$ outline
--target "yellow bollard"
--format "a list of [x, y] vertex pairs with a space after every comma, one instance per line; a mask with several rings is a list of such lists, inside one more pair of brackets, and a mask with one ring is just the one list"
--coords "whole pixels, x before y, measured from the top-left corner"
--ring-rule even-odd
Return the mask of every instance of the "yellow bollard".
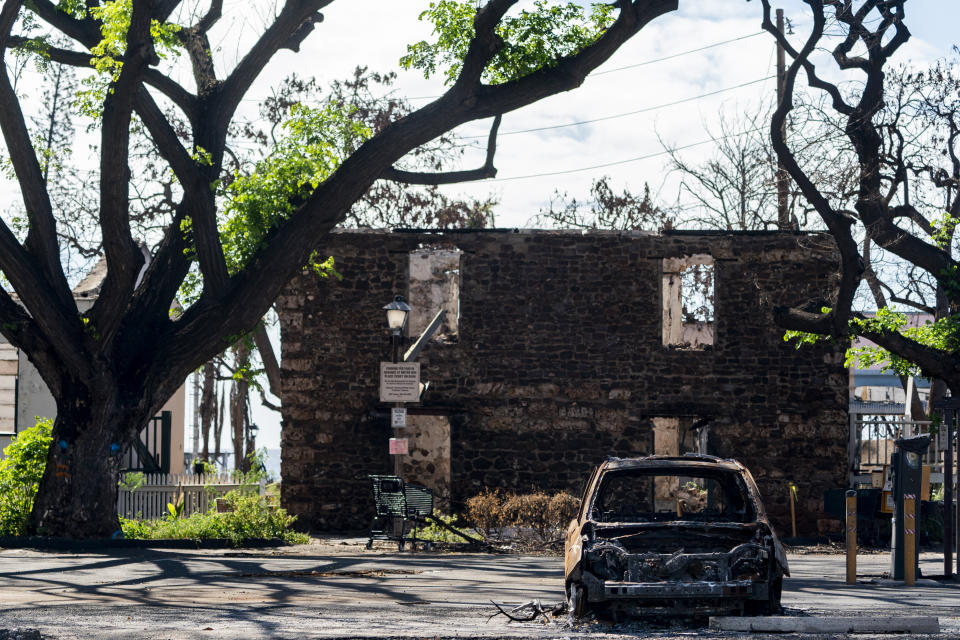
[[846, 493], [846, 564], [846, 584], [851, 585], [856, 584], [857, 546], [857, 519], [856, 496], [857, 494], [855, 490], [848, 490]]
[[904, 494], [904, 581], [906, 586], [912, 586], [915, 584], [916, 570], [915, 558], [916, 530], [915, 520], [916, 506], [916, 496], [913, 494]]

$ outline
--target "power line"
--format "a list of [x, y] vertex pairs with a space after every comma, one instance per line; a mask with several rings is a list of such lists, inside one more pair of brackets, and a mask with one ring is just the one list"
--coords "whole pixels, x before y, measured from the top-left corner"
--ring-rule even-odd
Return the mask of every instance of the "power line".
[[607, 74], [639, 67], [648, 65], [680, 57], [689, 54], [698, 52], [765, 34], [765, 31], [760, 31], [735, 38], [715, 43], [701, 47], [658, 58], [634, 64], [612, 69], [591, 73], [588, 78], [595, 77]]
[[[766, 81], [775, 77], [771, 75], [733, 86], [694, 96], [689, 97], [666, 103], [623, 113], [570, 123], [504, 132], [500, 132], [497, 136], [503, 136], [543, 131], [594, 123], [638, 114], [652, 111], [693, 101], [731, 91]], [[463, 139], [472, 139], [487, 138], [489, 135], [474, 135], [470, 136], [462, 136]]]
[[[586, 79], [588, 80], [592, 78], [612, 73], [657, 63], [710, 49], [732, 43], [755, 37], [767, 33], [764, 31], [760, 31], [696, 48], [661, 57], [630, 65], [602, 71], [590, 73]], [[439, 94], [434, 96], [428, 96], [408, 97], [407, 100], [430, 100], [440, 98]]]
[[726, 139], [764, 130], [763, 128], [756, 128], [745, 131], [712, 138], [676, 147], [672, 149], [618, 161], [573, 169], [535, 174], [491, 179], [483, 182], [500, 182], [516, 180], [569, 174], [609, 167], [640, 161], [669, 154], [673, 152], [720, 141]]

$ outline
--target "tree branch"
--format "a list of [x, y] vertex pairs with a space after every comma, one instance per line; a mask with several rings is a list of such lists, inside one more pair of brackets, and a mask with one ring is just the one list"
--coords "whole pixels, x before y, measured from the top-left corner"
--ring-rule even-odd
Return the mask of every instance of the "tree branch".
[[390, 167], [382, 174], [381, 178], [407, 184], [438, 185], [481, 180], [495, 177], [497, 173], [494, 163], [497, 133], [503, 117], [497, 114], [494, 119], [488, 139], [487, 151], [484, 165], [478, 169], [437, 173], [407, 171]]
[[57, 395], [62, 387], [61, 378], [54, 373], [63, 371], [63, 363], [55, 356], [56, 352], [40, 331], [34, 321], [20, 305], [16, 303], [6, 291], [0, 288], [0, 333], [15, 347], [29, 354], [53, 394]]
[[784, 34], [780, 33], [771, 18], [771, 8], [768, 0], [762, 0], [763, 10], [762, 28], [772, 34], [780, 45], [795, 61], [799, 61], [807, 76], [809, 85], [824, 91], [830, 96], [834, 109], [845, 115], [849, 115], [853, 108], [845, 102], [839, 89], [833, 84], [823, 80], [817, 75], [815, 66], [810, 62], [808, 46], [811, 40], [818, 42], [823, 33], [825, 18], [821, 8], [812, 7], [814, 20], [814, 28], [811, 33], [811, 37], [804, 46], [805, 53], [798, 52], [790, 43]]
[[471, 42], [465, 55], [459, 76], [454, 84], [452, 91], [457, 92], [469, 92], [480, 85], [482, 74], [485, 68], [492, 58], [504, 45], [502, 39], [497, 35], [495, 30], [500, 21], [509, 9], [515, 4], [518, 0], [491, 0], [476, 13], [474, 20], [474, 27], [475, 35]]
[[[34, 310], [32, 318], [39, 330], [58, 355], [63, 365], [69, 366], [80, 375], [90, 375], [90, 361], [82, 349], [84, 342], [82, 325], [76, 314], [76, 307], [71, 295], [66, 305], [34, 266], [34, 262], [6, 225], [0, 220], [0, 271], [10, 280], [26, 307]], [[41, 370], [44, 379], [56, 377], [57, 372], [52, 370], [46, 371]], [[8, 307], [6, 315], [16, 321], [17, 316]]]
[[[177, 105], [189, 119], [194, 117], [196, 109], [196, 98], [179, 84], [167, 76], [154, 69], [145, 69], [143, 75], [143, 79], [146, 84], [155, 88]], [[52, 61], [74, 67], [86, 69], [90, 69], [92, 57], [89, 52], [76, 51], [59, 47], [48, 46], [44, 48], [44, 52]], [[22, 47], [32, 40], [22, 36], [11, 36], [6, 44], [10, 48]]]
[[268, 62], [280, 48], [289, 48], [296, 51], [302, 41], [313, 28], [313, 24], [322, 20], [320, 10], [330, 4], [333, 0], [287, 0], [280, 14], [223, 83], [215, 107], [215, 112], [222, 122], [222, 131], [225, 132], [229, 122], [241, 100]]
[[141, 86], [136, 92], [134, 103], [137, 113], [143, 121], [162, 156], [168, 163], [179, 181], [183, 184], [189, 183], [191, 174], [196, 171], [196, 163], [183, 146], [178, 136], [147, 90]]
[[109, 343], [122, 318], [123, 302], [132, 295], [135, 282], [144, 260], [142, 253], [132, 237], [129, 221], [129, 187], [130, 179], [129, 156], [130, 122], [133, 110], [134, 98], [140, 88], [141, 75], [148, 65], [158, 62], [151, 35], [151, 0], [133, 0], [131, 20], [126, 39], [126, 50], [119, 75], [105, 98], [102, 119], [100, 178], [100, 224], [108, 270], [100, 293], [90, 313], [103, 344]]
[[[827, 334], [837, 336], [842, 335], [846, 330], [847, 319], [864, 267], [851, 228], [854, 221], [836, 211], [811, 178], [800, 166], [786, 142], [784, 122], [793, 108], [793, 97], [797, 76], [801, 68], [807, 68], [808, 80], [813, 85], [812, 67], [809, 63], [809, 56], [815, 51], [824, 31], [825, 19], [822, 9], [813, 11], [814, 22], [809, 35], [800, 51], [790, 47], [788, 51], [793, 59], [785, 74], [781, 98], [771, 119], [770, 131], [771, 143], [777, 156], [806, 199], [815, 209], [834, 237], [841, 255], [841, 277], [833, 307], [829, 314], [816, 314], [819, 322], [829, 321], [831, 326]], [[763, 27], [779, 41], [789, 46], [785, 37], [770, 19], [770, 0], [762, 0], [764, 14]], [[839, 95], [837, 88], [829, 83], [821, 83], [830, 87]], [[837, 101], [835, 97], [833, 106], [837, 109]]]
[[206, 33], [220, 20], [222, 16], [223, 0], [212, 0], [210, 9], [195, 27], [200, 31]]
[[89, 17], [78, 19], [60, 9], [59, 5], [49, 0], [31, 0], [30, 9], [40, 18], [64, 34], [90, 48], [96, 45], [102, 37], [100, 31], [98, 22]]
[[253, 331], [253, 338], [263, 363], [271, 393], [278, 398], [282, 399], [281, 372], [277, 358], [263, 321], [259, 322]]
[[[0, 127], [20, 189], [29, 222], [29, 229], [24, 245], [28, 253], [35, 258], [41, 269], [44, 278], [41, 282], [19, 283], [18, 291], [25, 286], [44, 286], [63, 304], [73, 301], [59, 259], [59, 248], [56, 232], [56, 221], [41, 167], [36, 155], [20, 104], [6, 72], [0, 78], [0, 111], [5, 115], [0, 120]], [[9, 32], [18, 16], [21, 2], [8, 0], [0, 11], [0, 64], [4, 60]]]
[[935, 377], [950, 381], [957, 379], [960, 369], [955, 358], [944, 357], [943, 350], [927, 346], [911, 339], [898, 332], [890, 331], [875, 331], [862, 329], [857, 331], [858, 335], [869, 340], [902, 358], [919, 366], [923, 374], [928, 377]]
[[[592, 44], [573, 55], [560, 59], [556, 65], [545, 68], [516, 80], [496, 85], [477, 85], [459, 79], [441, 99], [421, 109], [420, 113], [432, 107], [443, 109], [454, 109], [466, 116], [463, 121], [492, 117], [518, 109], [552, 95], [579, 87], [590, 73], [614, 54], [620, 46], [654, 19], [677, 9], [678, 0], [653, 0], [642, 2], [638, 0], [630, 4], [632, 11], [621, 11], [616, 21]], [[493, 1], [486, 8], [495, 7], [505, 13], [506, 9]], [[483, 58], [479, 50], [475, 55], [478, 66]], [[467, 61], [460, 77], [465, 78]], [[513, 0], [500, 0], [512, 5]]]

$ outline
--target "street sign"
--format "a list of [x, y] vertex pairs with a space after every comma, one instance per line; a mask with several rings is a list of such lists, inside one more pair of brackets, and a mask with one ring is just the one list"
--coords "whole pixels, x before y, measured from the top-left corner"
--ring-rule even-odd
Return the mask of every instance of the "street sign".
[[406, 408], [398, 407], [391, 408], [391, 424], [392, 428], [406, 428], [406, 420], [407, 412]]
[[418, 402], [420, 393], [420, 363], [396, 363], [380, 362], [380, 402]]
[[407, 455], [409, 451], [409, 446], [408, 439], [404, 438], [389, 438], [389, 453], [392, 455]]

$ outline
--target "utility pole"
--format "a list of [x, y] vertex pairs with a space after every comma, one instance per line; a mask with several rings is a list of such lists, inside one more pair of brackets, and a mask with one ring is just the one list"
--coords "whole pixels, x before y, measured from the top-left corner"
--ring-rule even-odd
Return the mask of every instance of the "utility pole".
[[[782, 162], [778, 156], [776, 178], [778, 202], [778, 229], [787, 230], [792, 228], [788, 207], [788, 174]], [[777, 105], [779, 106], [783, 99], [785, 91], [785, 50], [778, 39], [777, 44], [777, 72], [776, 76], [777, 86]], [[782, 9], [776, 9], [777, 30], [780, 34], [784, 35], [784, 14]], [[781, 125], [781, 133], [784, 139], [786, 134], [785, 120]]]

